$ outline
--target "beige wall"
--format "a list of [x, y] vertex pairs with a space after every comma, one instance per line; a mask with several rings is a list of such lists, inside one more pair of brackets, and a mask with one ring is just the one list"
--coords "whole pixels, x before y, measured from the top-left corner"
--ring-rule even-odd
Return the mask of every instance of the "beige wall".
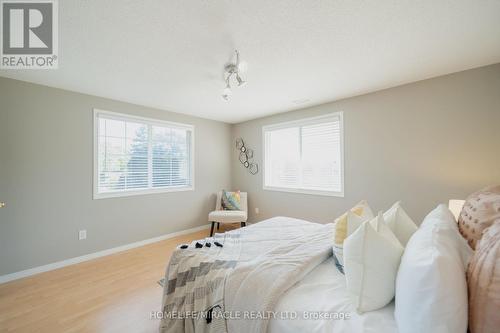
[[[297, 217], [319, 222], [329, 222], [359, 200], [368, 199], [374, 210], [387, 209], [395, 200], [400, 200], [417, 223], [439, 202], [445, 202], [450, 198], [462, 198], [472, 191], [492, 183], [500, 184], [500, 64], [497, 64], [301, 110], [232, 125], [7, 79], [0, 77], [0, 201], [7, 201], [7, 207], [0, 210], [0, 275], [6, 274], [201, 225], [207, 222], [207, 214], [215, 204], [213, 193], [222, 188], [238, 188], [249, 192], [250, 220], [254, 222], [277, 215]], [[92, 172], [93, 165], [92, 108], [133, 114], [195, 125], [195, 174], [196, 190], [192, 191], [92, 200]], [[235, 138], [242, 136], [255, 153], [255, 160], [262, 165], [262, 125], [329, 113], [335, 111], [344, 111], [345, 145], [345, 198], [266, 191], [262, 190], [262, 172], [253, 177], [240, 165], [234, 145]], [[88, 238], [84, 241], [78, 241], [78, 229], [88, 229]], [[254, 213], [254, 207], [260, 208], [260, 215]]]
[[[230, 187], [230, 125], [218, 122], [178, 114], [8, 79], [0, 78], [0, 201], [7, 201], [7, 207], [0, 209], [0, 275], [14, 272], [173, 232], [207, 224], [207, 214], [215, 206], [215, 198], [212, 194], [223, 187]], [[107, 110], [191, 124], [195, 126], [195, 191], [189, 191], [92, 200], [93, 160], [93, 107]], [[88, 234], [85, 241], [78, 241], [78, 229], [86, 229]]]
[[[232, 130], [233, 141], [238, 137], [242, 137], [250, 148], [254, 148], [256, 160], [262, 165], [262, 126], [270, 124], [339, 111], [344, 111], [345, 147], [345, 198], [307, 195], [262, 190], [262, 172], [255, 176], [250, 175], [239, 163], [236, 149], [232, 150], [233, 187], [249, 192], [250, 221], [257, 221], [277, 215], [291, 216], [321, 222], [329, 222], [361, 199], [367, 199], [374, 210], [384, 210], [397, 200], [402, 200], [404, 206], [417, 223], [436, 205], [451, 198], [463, 198], [474, 190], [493, 183], [500, 184], [500, 64], [489, 66], [423, 81], [305, 109], [250, 121], [235, 125]], [[258, 216], [254, 211], [256, 206], [261, 210]]]

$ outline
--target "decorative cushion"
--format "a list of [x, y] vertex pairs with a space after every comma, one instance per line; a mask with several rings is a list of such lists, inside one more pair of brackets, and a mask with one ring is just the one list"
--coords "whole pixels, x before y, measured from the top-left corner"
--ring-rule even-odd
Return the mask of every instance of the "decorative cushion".
[[334, 227], [334, 234], [333, 251], [334, 259], [336, 266], [341, 273], [344, 274], [344, 265], [343, 254], [344, 240], [350, 235], [366, 221], [361, 217], [351, 211], [349, 211], [337, 218]]
[[342, 215], [335, 220], [334, 229], [334, 238], [333, 247], [334, 259], [337, 267], [341, 273], [344, 273], [343, 249], [344, 240], [350, 235], [364, 222], [373, 219], [373, 213], [366, 200], [362, 200], [347, 212]]
[[238, 211], [242, 210], [241, 209], [241, 204], [240, 191], [238, 191], [232, 192], [224, 190], [222, 191], [221, 202], [221, 206], [223, 210]]
[[353, 207], [350, 210], [357, 215], [361, 217], [365, 220], [370, 220], [374, 218], [375, 216], [368, 203], [366, 200], [362, 200], [359, 202]]
[[344, 241], [344, 248], [345, 272], [348, 292], [352, 302], [357, 312], [361, 313], [382, 308], [386, 305], [394, 298], [395, 292], [395, 282], [400, 261], [404, 248], [383, 220], [383, 216], [380, 212], [377, 217], [371, 221], [365, 222], [351, 235]]
[[472, 252], [466, 241], [459, 233], [454, 216], [445, 205], [441, 204], [424, 218], [423, 222], [407, 243], [398, 272], [396, 282], [395, 312], [394, 313], [399, 333], [441, 332], [446, 333], [467, 332], [467, 297], [466, 266]]
[[500, 219], [497, 219], [491, 226], [484, 231], [483, 236], [477, 245], [476, 250], [469, 264], [467, 272], [467, 278], [469, 294], [469, 329], [471, 333], [482, 333], [497, 332], [500, 328]]
[[342, 215], [335, 220], [334, 233], [335, 243], [342, 245], [345, 238], [346, 238], [360, 226], [362, 222], [370, 220], [374, 218], [373, 213], [366, 200], [362, 200], [353, 207], [347, 212]]
[[385, 212], [383, 216], [385, 222], [403, 246], [405, 246], [413, 233], [417, 230], [417, 226], [404, 210], [401, 206], [400, 202], [398, 200], [391, 208]]
[[474, 250], [475, 250], [477, 242], [481, 239], [483, 231], [491, 225], [493, 221], [500, 218], [500, 186], [492, 186], [471, 194], [466, 200], [458, 219], [458, 223], [460, 232]]

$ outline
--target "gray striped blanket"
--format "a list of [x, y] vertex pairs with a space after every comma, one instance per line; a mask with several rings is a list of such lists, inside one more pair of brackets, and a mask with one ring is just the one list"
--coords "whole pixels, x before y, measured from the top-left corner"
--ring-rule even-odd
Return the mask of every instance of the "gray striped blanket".
[[[187, 249], [178, 248], [173, 254], [166, 272], [162, 306], [163, 316], [160, 326], [160, 332], [230, 332], [266, 332], [269, 316], [280, 297], [292, 286], [323, 261], [331, 255], [332, 235], [332, 224], [324, 225], [286, 217], [276, 217], [250, 226], [201, 240], [192, 242]], [[200, 249], [196, 247], [196, 243], [203, 245]], [[223, 246], [216, 246], [215, 242]]]

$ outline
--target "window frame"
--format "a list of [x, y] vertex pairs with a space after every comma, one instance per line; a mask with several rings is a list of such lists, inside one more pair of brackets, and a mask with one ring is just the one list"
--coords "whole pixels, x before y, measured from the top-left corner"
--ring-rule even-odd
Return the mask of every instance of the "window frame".
[[[262, 177], [263, 190], [294, 193], [323, 196], [344, 197], [345, 193], [344, 170], [345, 159], [344, 156], [344, 127], [343, 112], [339, 111], [319, 116], [302, 118], [295, 120], [284, 122], [266, 125], [262, 127], [262, 141], [263, 163]], [[294, 188], [274, 186], [266, 186], [266, 173], [267, 169], [266, 164], [266, 132], [276, 130], [302, 126], [321, 123], [321, 120], [327, 120], [333, 117], [339, 117], [339, 127], [340, 159], [341, 157], [340, 165], [341, 169], [340, 176], [340, 191], [335, 191], [315, 190], [298, 187]]]
[[[190, 124], [185, 124], [157, 119], [138, 116], [125, 113], [120, 113], [94, 108], [93, 111], [93, 200], [109, 198], [122, 197], [173, 192], [192, 191], [195, 189], [195, 138], [195, 126]], [[164, 188], [157, 188], [120, 190], [107, 192], [99, 192], [98, 179], [99, 179], [98, 170], [99, 162], [98, 157], [99, 115], [105, 115], [106, 118], [122, 121], [136, 121], [147, 125], [166, 126], [179, 129], [183, 129], [191, 132], [190, 137], [190, 176], [191, 184], [187, 186], [179, 186]], [[148, 156], [149, 160], [152, 157]]]

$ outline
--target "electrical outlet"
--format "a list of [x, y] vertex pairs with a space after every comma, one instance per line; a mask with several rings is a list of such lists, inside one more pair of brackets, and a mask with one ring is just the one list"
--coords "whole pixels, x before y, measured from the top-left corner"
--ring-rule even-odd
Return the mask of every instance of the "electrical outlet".
[[255, 209], [255, 214], [259, 214], [260, 212], [259, 208], [257, 206]]
[[85, 230], [79, 230], [79, 240], [85, 240], [87, 237], [87, 231]]

